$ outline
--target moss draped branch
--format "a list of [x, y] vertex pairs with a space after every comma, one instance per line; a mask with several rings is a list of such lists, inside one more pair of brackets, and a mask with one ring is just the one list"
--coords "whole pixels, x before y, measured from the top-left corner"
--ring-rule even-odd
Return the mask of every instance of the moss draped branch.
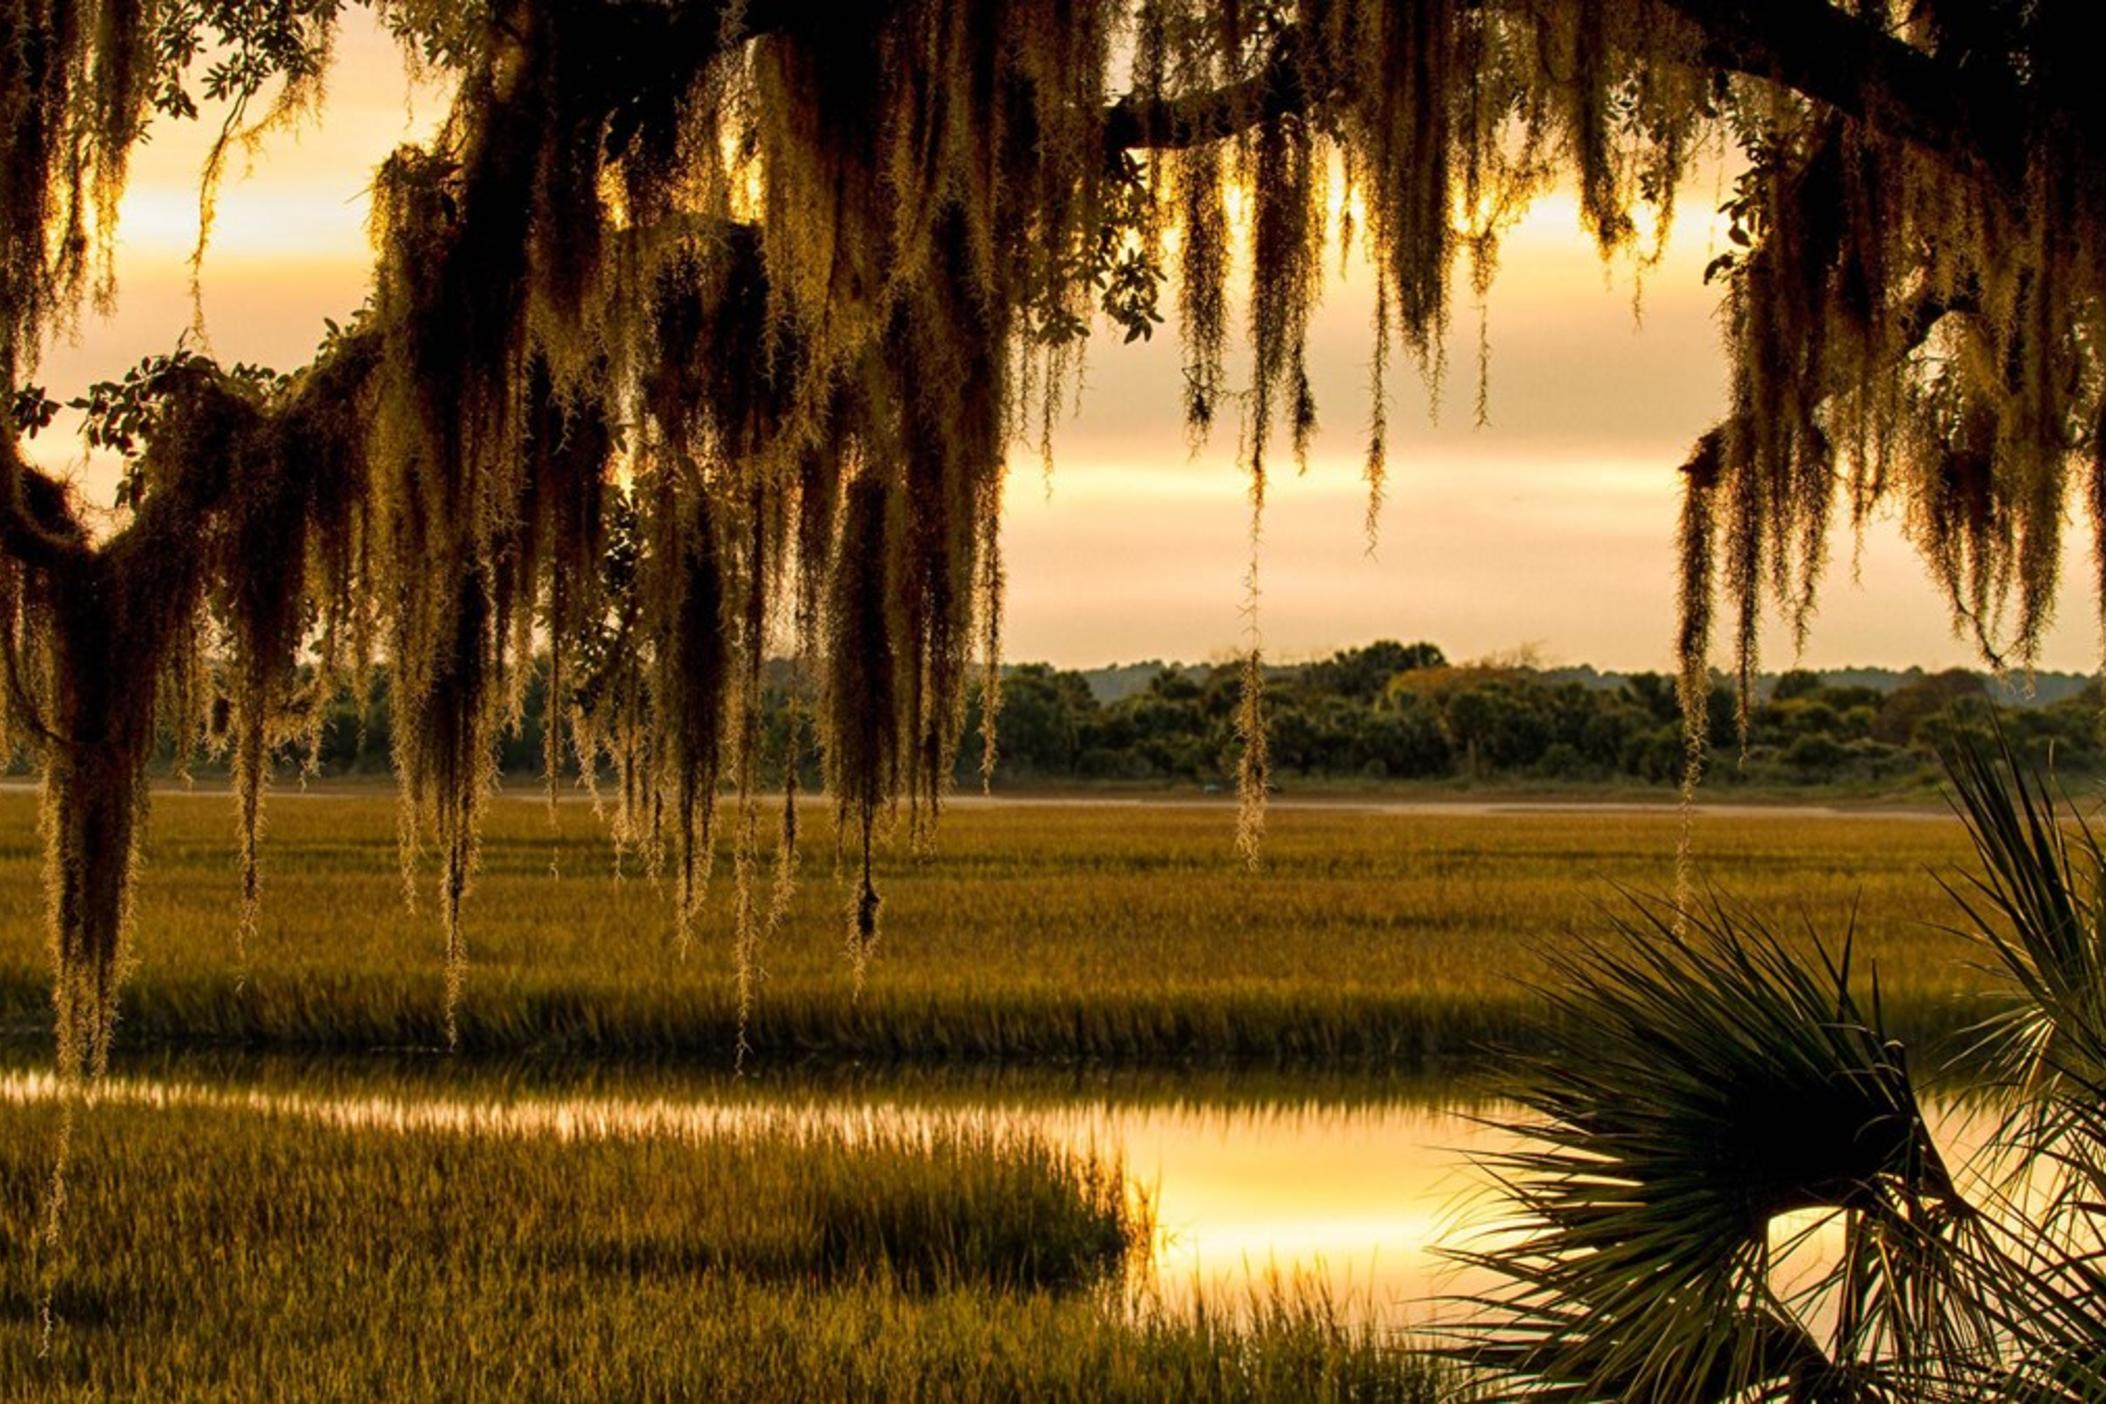
[[[1562, 178], [1605, 254], [1633, 249], [1645, 206], [1664, 222], [1696, 152], [1723, 135], [1748, 159], [1730, 205], [1737, 250], [1724, 258], [1733, 412], [1699, 447], [1685, 522], [1685, 700], [1704, 688], [1714, 570], [1725, 574], [1745, 672], [1764, 592], [1807, 620], [1834, 502], [1904, 501], [1913, 533], [1986, 649], [2006, 593], [2020, 659], [2045, 626], [2069, 465], [2099, 451], [2103, 201], [2088, 78], [2058, 10], [1928, 0], [1903, 23], [1816, 0], [1062, 0], [713, 3], [369, 0], [390, 26], [459, 81], [452, 116], [428, 146], [399, 151], [376, 180], [374, 306], [305, 373], [278, 383], [186, 363], [157, 390], [129, 522], [102, 543], [11, 447], [0, 471], [0, 584], [16, 731], [45, 738], [62, 1017], [78, 1067], [96, 1062], [116, 981], [143, 757], [157, 729], [228, 748], [240, 795], [244, 930], [260, 894], [255, 838], [270, 759], [312, 721], [316, 693], [389, 662], [408, 877], [434, 848], [449, 973], [446, 1036], [462, 1040], [463, 918], [494, 739], [546, 665], [549, 775], [613, 776], [612, 826], [625, 855], [676, 878], [671, 948], [687, 949], [718, 842], [718, 790], [733, 796], [731, 920], [743, 991], [765, 956], [759, 881], [757, 794], [794, 760], [769, 754], [754, 702], [769, 653], [796, 650], [853, 889], [842, 904], [855, 969], [877, 942], [876, 861], [895, 815], [923, 842], [952, 777], [970, 678], [999, 679], [1001, 486], [1009, 443], [1050, 433], [1095, 318], [1151, 336], [1162, 283], [1177, 277], [1188, 425], [1197, 438], [1228, 413], [1260, 507], [1272, 432], [1302, 452], [1317, 425], [1307, 343], [1341, 173], [1375, 274], [1374, 366], [1398, 343], [1438, 382], [1458, 262], [1481, 299], [1512, 221]], [[15, 157], [0, 167], [2, 361], [14, 372], [84, 290], [97, 223], [166, 74], [136, 62], [152, 25], [194, 12], [141, 1], [0, 0], [0, 116]], [[335, 6], [290, 6], [254, 50], [296, 84], [318, 72]], [[1255, 611], [1240, 775], [1262, 796], [1265, 729]], [[1230, 288], [1246, 286], [1250, 382], [1229, 378]], [[1372, 495], [1385, 464], [1379, 411], [1367, 447]], [[1113, 95], [1114, 53], [1131, 44], [1130, 88]]]
[[[66, 486], [22, 462], [16, 446], [6, 445], [9, 505], [0, 512], [0, 538], [6, 545], [3, 631], [12, 706], [41, 759], [60, 1066], [69, 1077], [97, 1073], [105, 1063], [117, 988], [126, 958], [131, 869], [146, 807], [145, 768], [159, 734], [197, 735], [210, 702], [200, 668], [199, 618], [217, 617], [238, 654], [260, 659], [245, 685], [231, 682], [238, 725], [253, 753], [274, 719], [258, 708], [264, 684], [294, 662], [284, 636], [257, 637], [258, 604], [303, 599], [304, 591], [268, 565], [303, 566], [310, 534], [343, 517], [363, 486], [353, 476], [362, 456], [341, 446], [360, 433], [357, 414], [378, 357], [371, 339], [350, 336], [311, 369], [270, 395], [199, 360], [184, 364], [155, 383], [153, 435], [138, 468], [150, 486], [129, 522], [97, 542], [74, 513]], [[254, 789], [261, 773], [253, 763], [236, 771], [248, 794], [245, 853], [253, 866]]]

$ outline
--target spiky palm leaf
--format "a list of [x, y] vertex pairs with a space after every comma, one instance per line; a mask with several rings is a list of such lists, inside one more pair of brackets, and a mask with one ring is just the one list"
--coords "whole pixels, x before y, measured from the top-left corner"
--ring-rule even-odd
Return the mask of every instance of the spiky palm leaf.
[[2012, 1321], [2008, 1394], [2027, 1400], [2095, 1400], [2106, 1398], [2106, 1145], [2106, 848], [2088, 822], [2020, 763], [2000, 733], [1995, 752], [1964, 744], [1945, 758], [1956, 810], [1965, 823], [1984, 871], [1944, 884], [1966, 919], [1963, 932], [1981, 943], [2012, 996], [2010, 1006], [1981, 1025], [1970, 1054], [1988, 1073], [1990, 1094], [2004, 1110], [1994, 1141], [2024, 1185], [2002, 1214], [2015, 1246], [2006, 1264]]
[[[1462, 1348], [1517, 1396], [1570, 1400], [1889, 1399], [1963, 1390], [1986, 1379], [2000, 1325], [1981, 1265], [1998, 1257], [1928, 1134], [1902, 1050], [1851, 991], [1848, 943], [1805, 960], [1753, 914], [1715, 898], [1691, 911], [1634, 898], [1610, 937], [1553, 959], [1551, 1046], [1520, 1069], [1521, 1148], [1486, 1158], [1515, 1210], [1492, 1244], [1460, 1256], [1503, 1277], [1505, 1285], [1473, 1300], [1485, 1311]], [[1811, 1209], [1841, 1217], [1844, 1250], [1812, 1286], [1785, 1294], [1772, 1282], [1773, 1236], [1784, 1216]]]
[[[1962, 747], [1946, 763], [1982, 872], [1944, 883], [2011, 999], [1962, 1058], [1992, 1074], [1982, 1093], [2004, 1113], [1984, 1153], [2009, 1171], [1964, 1199], [1928, 1131], [1902, 1048], [1884, 1033], [1874, 980], [1869, 1009], [1852, 992], [1848, 933], [1834, 955], [1817, 940], [1797, 950], [1751, 913], [1716, 897], [1691, 910], [1634, 899], [1608, 938], [1554, 958], [1548, 1051], [1518, 1065], [1521, 1148], [1486, 1158], [1514, 1211], [1488, 1245], [1460, 1257], [1503, 1278], [1461, 1346], [1509, 1395], [1558, 1400], [1834, 1400], [1981, 1397], [2060, 1402], [2106, 1397], [2106, 846], [2003, 746], [1995, 753]], [[1774, 1283], [1779, 1223], [1804, 1210], [1841, 1222], [1841, 1251], [1812, 1285], [1787, 1291]]]
[[1961, 930], [1988, 949], [1991, 972], [2000, 976], [2013, 996], [2010, 1006], [1981, 1025], [1970, 1055], [1983, 1063], [1994, 1087], [2030, 1115], [2023, 1133], [2036, 1148], [2049, 1153], [2069, 1133], [2083, 1134], [2084, 1113], [2098, 1108], [2106, 1081], [2106, 853], [2090, 826], [2072, 811], [2062, 814], [2044, 785], [2028, 776], [2000, 736], [1998, 754], [1964, 745], [1945, 758], [1954, 789], [1954, 806], [1967, 827], [1984, 872], [1943, 883], [1967, 921]]

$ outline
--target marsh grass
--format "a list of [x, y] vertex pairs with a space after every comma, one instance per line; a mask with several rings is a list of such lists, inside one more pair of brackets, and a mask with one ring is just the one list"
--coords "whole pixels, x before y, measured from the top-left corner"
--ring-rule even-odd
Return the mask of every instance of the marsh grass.
[[[124, 1317], [169, 1220], [191, 1224], [230, 1273], [271, 1272], [272, 1253], [290, 1248], [359, 1270], [383, 1269], [408, 1253], [470, 1278], [570, 1262], [622, 1276], [730, 1273], [766, 1281], [881, 1281], [911, 1292], [972, 1284], [1020, 1290], [1067, 1290], [1118, 1279], [1152, 1232], [1145, 1204], [1129, 1196], [1117, 1162], [1072, 1155], [1024, 1134], [968, 1126], [929, 1131], [829, 1128], [764, 1117], [699, 1138], [506, 1135], [494, 1122], [416, 1133], [350, 1129], [293, 1109], [249, 1113], [174, 1102], [158, 1107], [100, 1101], [78, 1112], [62, 1317], [71, 1296], [85, 1318]], [[56, 1128], [49, 1103], [28, 1097], [7, 1106], [8, 1122], [21, 1128], [5, 1161], [11, 1236], [24, 1225], [11, 1216], [36, 1198]], [[153, 1203], [152, 1215], [124, 1211], [138, 1197]]]
[[[1193, 1063], [1406, 1067], [1444, 1063], [1525, 1034], [1535, 1007], [1519, 982], [1543, 975], [1542, 952], [1595, 925], [1614, 885], [1670, 891], [1677, 821], [1672, 813], [1379, 814], [1276, 807], [1262, 872], [1236, 870], [1227, 809], [1033, 805], [957, 809], [930, 852], [880, 851], [888, 934], [858, 999], [837, 955], [841, 888], [818, 873], [801, 885], [777, 935], [759, 950], [750, 1069], [794, 1061]], [[391, 799], [374, 793], [304, 797], [280, 793], [263, 859], [273, 895], [251, 943], [245, 984], [233, 951], [240, 887], [231, 805], [225, 795], [158, 796], [138, 893], [137, 972], [129, 988], [119, 1048], [218, 1042], [312, 1050], [443, 1047], [444, 942], [434, 917], [402, 907]], [[464, 1050], [690, 1058], [729, 1066], [738, 1035], [738, 987], [726, 910], [706, 909], [687, 961], [674, 958], [673, 894], [628, 870], [622, 879], [588, 805], [492, 804], [480, 880], [467, 916], [478, 958], [457, 1016]], [[1878, 971], [1890, 1025], [1909, 1038], [1954, 1031], [1982, 1015], [1988, 983], [1925, 872], [1966, 858], [1957, 824], [1879, 817], [1791, 818], [1705, 814], [1694, 820], [1700, 874], [1755, 904], [1835, 930], [1856, 906], [1860, 966]], [[19, 1039], [48, 1038], [50, 1000], [32, 796], [0, 792], [0, 1026]]]
[[[1319, 1292], [1283, 1286], [1228, 1305], [1133, 1305], [1124, 1277], [1153, 1230], [1114, 1164], [1071, 1154], [1019, 1133], [851, 1134], [776, 1124], [704, 1139], [578, 1139], [348, 1130], [301, 1116], [106, 1102], [82, 1114], [50, 1356], [37, 1359], [36, 1289], [25, 1255], [11, 1254], [0, 1304], [0, 1395], [7, 1397], [667, 1397], [903, 1399], [1395, 1399], [1453, 1398], [1454, 1373], [1421, 1358], [1403, 1339], [1348, 1324]], [[0, 1239], [22, 1245], [36, 1221], [58, 1109], [48, 1101], [22, 1098], [0, 1108]]]
[[[536, 1056], [468, 1058], [433, 1050], [357, 1054], [163, 1046], [137, 1049], [116, 1059], [101, 1094], [121, 1102], [133, 1088], [157, 1102], [168, 1087], [199, 1089], [213, 1105], [329, 1104], [376, 1109], [381, 1120], [397, 1106], [496, 1109], [486, 1122], [546, 1122], [550, 1108], [666, 1109], [656, 1125], [714, 1119], [780, 1114], [793, 1120], [828, 1119], [844, 1107], [1009, 1120], [1090, 1105], [1116, 1111], [1186, 1112], [1204, 1116], [1262, 1113], [1271, 1118], [1325, 1116], [1404, 1106], [1430, 1114], [1483, 1111], [1505, 1086], [1497, 1068], [1389, 1070], [1357, 1066], [1268, 1068], [1206, 1063], [1177, 1068], [1081, 1063], [850, 1063], [813, 1061], [740, 1073], [723, 1063], [658, 1060], [588, 1060]], [[0, 1044], [0, 1099], [14, 1088], [48, 1083], [50, 1067], [33, 1044]]]

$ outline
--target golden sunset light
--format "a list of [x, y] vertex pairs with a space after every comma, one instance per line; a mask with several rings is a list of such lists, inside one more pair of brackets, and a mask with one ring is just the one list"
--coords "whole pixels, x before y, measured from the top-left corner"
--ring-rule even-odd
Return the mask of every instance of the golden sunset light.
[[0, 1401], [697, 1400], [813, 1404], [2079, 1404], [2106, 1390], [2106, 160], [2093, 4], [2038, 0], [0, 0]]
[[[1435, 637], [1456, 657], [1533, 647], [1549, 660], [1635, 670], [1668, 666], [1674, 625], [1669, 598], [1680, 459], [1722, 406], [1725, 366], [1717, 325], [1719, 294], [1701, 272], [1724, 243], [1715, 165], [1683, 187], [1668, 248], [1655, 267], [1597, 253], [1569, 187], [1538, 198], [1507, 234], [1488, 310], [1490, 423], [1475, 425], [1477, 308], [1459, 300], [1437, 418], [1419, 370], [1399, 353], [1390, 372], [1393, 471], [1375, 553], [1362, 550], [1372, 280], [1361, 254], [1330, 262], [1309, 351], [1322, 425], [1306, 475], [1275, 469], [1265, 530], [1263, 632], [1270, 650], [1292, 660], [1386, 636]], [[1013, 657], [1077, 666], [1150, 658], [1208, 661], [1242, 648], [1241, 592], [1248, 526], [1232, 421], [1195, 454], [1178, 422], [1179, 368], [1174, 300], [1156, 337], [1129, 345], [1102, 334], [1090, 349], [1085, 393], [1058, 426], [1052, 493], [1044, 490], [1036, 443], [1012, 445], [1003, 524], [1012, 577], [1007, 626]], [[201, 279], [210, 347], [224, 359], [296, 366], [313, 348], [325, 317], [344, 320], [367, 295], [371, 172], [397, 144], [427, 138], [445, 112], [444, 84], [412, 81], [399, 50], [362, 9], [347, 15], [321, 110], [230, 157]], [[198, 230], [198, 179], [214, 125], [162, 122], [136, 158], [122, 213], [117, 315], [85, 315], [78, 340], [54, 343], [39, 373], [57, 393], [172, 346], [190, 324], [189, 264]], [[1971, 660], [1890, 510], [1869, 524], [1861, 551], [1839, 531], [1819, 626], [1801, 656], [1773, 610], [1764, 657], [1776, 665], [1961, 665]], [[2065, 610], [2045, 640], [2042, 667], [2085, 669], [2098, 649], [2098, 629], [2088, 610]], [[35, 457], [53, 468], [80, 461], [76, 442], [40, 436]], [[98, 459], [83, 476], [90, 497], [105, 500], [115, 465]], [[2089, 532], [2073, 524], [2067, 570], [2081, 579]]]

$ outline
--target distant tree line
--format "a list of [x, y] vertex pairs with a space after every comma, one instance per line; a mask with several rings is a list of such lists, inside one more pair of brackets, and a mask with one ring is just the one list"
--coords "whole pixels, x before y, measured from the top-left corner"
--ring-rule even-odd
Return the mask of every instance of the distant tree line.
[[[1679, 778], [1683, 744], [1673, 678], [1659, 672], [1624, 675], [1609, 686], [1593, 686], [1521, 664], [1451, 663], [1435, 644], [1382, 641], [1270, 673], [1266, 705], [1275, 776], [1282, 785], [1405, 781], [1672, 785]], [[1743, 750], [1730, 683], [1719, 679], [1710, 698], [1710, 784], [1905, 786], [1931, 777], [1938, 749], [1960, 732], [1984, 735], [1999, 726], [2023, 753], [2069, 774], [2105, 770], [2098, 684], [2046, 705], [2002, 705], [1979, 674], [1956, 670], [1917, 677], [1893, 689], [1829, 683], [1812, 671], [1781, 674], [1751, 712]], [[1235, 773], [1236, 670], [1163, 665], [1137, 691], [1103, 702], [1084, 672], [1026, 663], [1006, 670], [997, 725], [996, 784], [1019, 787], [1111, 782], [1224, 786]], [[324, 774], [384, 773], [391, 740], [385, 675], [362, 705], [346, 698], [334, 704], [322, 731], [319, 767]], [[509, 775], [538, 774], [542, 763], [542, 692], [537, 682], [526, 692], [519, 727], [503, 736], [500, 764]], [[780, 757], [788, 729], [790, 669], [779, 667], [767, 692], [767, 755]], [[960, 785], [977, 783], [981, 758], [979, 699], [973, 696], [957, 764]], [[817, 783], [812, 757], [803, 780]]]

